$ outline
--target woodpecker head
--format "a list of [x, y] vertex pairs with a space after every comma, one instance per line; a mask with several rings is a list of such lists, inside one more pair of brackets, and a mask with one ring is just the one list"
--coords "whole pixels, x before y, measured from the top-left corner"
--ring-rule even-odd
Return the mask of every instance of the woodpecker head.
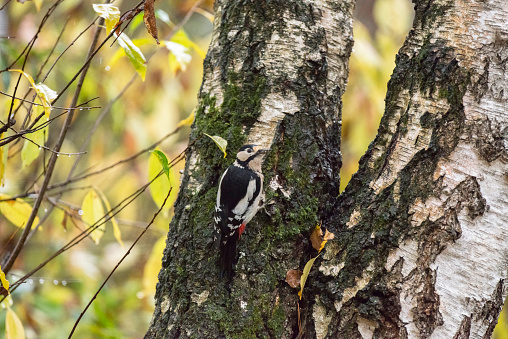
[[261, 172], [261, 162], [263, 157], [270, 149], [263, 149], [259, 146], [251, 144], [246, 144], [241, 147], [238, 152], [236, 158], [235, 165], [241, 167], [247, 167], [257, 172]]

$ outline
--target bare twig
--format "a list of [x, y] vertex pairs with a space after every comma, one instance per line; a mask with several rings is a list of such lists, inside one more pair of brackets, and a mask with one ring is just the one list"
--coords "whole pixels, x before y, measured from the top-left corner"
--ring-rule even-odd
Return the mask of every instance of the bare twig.
[[133, 248], [141, 238], [147, 231], [149, 227], [153, 224], [156, 218], [160, 213], [164, 207], [172, 191], [172, 187], [171, 187], [160, 208], [154, 215], [150, 222], [145, 228], [138, 236], [121, 259], [119, 261], [106, 278], [94, 295], [88, 303], [76, 321], [70, 333], [68, 338], [70, 339], [74, 333], [75, 330], [80, 321], [92, 303], [97, 297], [100, 292], [110, 278], [119, 266], [130, 253]]
[[[13, 251], [10, 255], [4, 267], [4, 272], [8, 272], [21, 251], [29, 234], [47, 188], [56, 164], [57, 157], [58, 157], [56, 153], [52, 153], [47, 166], [46, 173], [39, 194], [35, 200], [33, 208], [26, 225]], [[80, 70], [81, 75], [79, 80], [72, 100], [71, 107], [76, 105], [91, 59], [98, 50], [94, 51], [96, 45], [97, 45], [100, 33], [100, 29], [99, 26], [96, 30], [92, 43], [91, 43], [85, 64]], [[67, 116], [65, 121], [62, 127], [54, 150], [59, 152], [71, 123], [74, 111], [72, 109]], [[64, 92], [63, 90], [58, 97], [51, 103], [53, 104]]]
[[[84, 107], [78, 106], [74, 107], [70, 107], [52, 106], [51, 108], [55, 109], [68, 110], [77, 110], [88, 109], [88, 110], [92, 109], [101, 108], [101, 106], [90, 106]], [[13, 98], [20, 101], [28, 103], [32, 105], [39, 106], [44, 106], [41, 104], [36, 102], [21, 98], [17, 97], [15, 97], [12, 95], [2, 91], [0, 91], [0, 94]]]

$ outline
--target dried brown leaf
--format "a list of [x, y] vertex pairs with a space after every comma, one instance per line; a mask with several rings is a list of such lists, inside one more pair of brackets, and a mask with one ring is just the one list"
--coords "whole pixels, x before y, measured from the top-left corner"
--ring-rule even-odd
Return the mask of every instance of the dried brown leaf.
[[312, 232], [310, 236], [310, 238], [313, 248], [319, 251], [321, 248], [321, 247], [323, 240], [323, 233], [321, 229], [320, 225], [317, 225]]
[[303, 273], [301, 270], [297, 270], [291, 269], [292, 270], [288, 270], [286, 277], [286, 282], [293, 288], [298, 288], [300, 284], [301, 277]]
[[325, 242], [326, 241], [334, 239], [334, 233], [330, 232], [326, 229], [325, 230], [325, 234], [323, 238]]
[[143, 19], [148, 32], [156, 41], [158, 45], [159, 43], [156, 22], [154, 7], [154, 4], [155, 0], [145, 0], [144, 5], [144, 14]]
[[122, 14], [119, 20], [118, 26], [119, 25], [121, 25], [123, 23], [132, 19], [138, 14], [142, 11], [144, 10], [144, 6], [142, 4], [140, 7], [129, 10]]

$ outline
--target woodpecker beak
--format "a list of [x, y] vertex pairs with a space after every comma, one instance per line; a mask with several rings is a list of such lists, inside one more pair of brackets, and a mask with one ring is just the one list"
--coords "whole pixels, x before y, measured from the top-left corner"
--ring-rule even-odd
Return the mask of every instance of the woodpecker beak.
[[263, 154], [267, 153], [267, 152], [271, 150], [269, 149], [261, 149], [260, 147], [256, 146], [254, 149], [256, 153]]

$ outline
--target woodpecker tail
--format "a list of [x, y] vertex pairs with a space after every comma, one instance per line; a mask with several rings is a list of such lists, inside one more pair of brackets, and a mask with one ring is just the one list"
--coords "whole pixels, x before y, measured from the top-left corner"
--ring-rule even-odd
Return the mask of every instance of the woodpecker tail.
[[233, 266], [236, 262], [236, 246], [238, 238], [236, 232], [233, 236], [228, 238], [225, 243], [221, 241], [220, 248], [220, 255], [221, 279], [226, 278], [229, 282], [233, 276]]

